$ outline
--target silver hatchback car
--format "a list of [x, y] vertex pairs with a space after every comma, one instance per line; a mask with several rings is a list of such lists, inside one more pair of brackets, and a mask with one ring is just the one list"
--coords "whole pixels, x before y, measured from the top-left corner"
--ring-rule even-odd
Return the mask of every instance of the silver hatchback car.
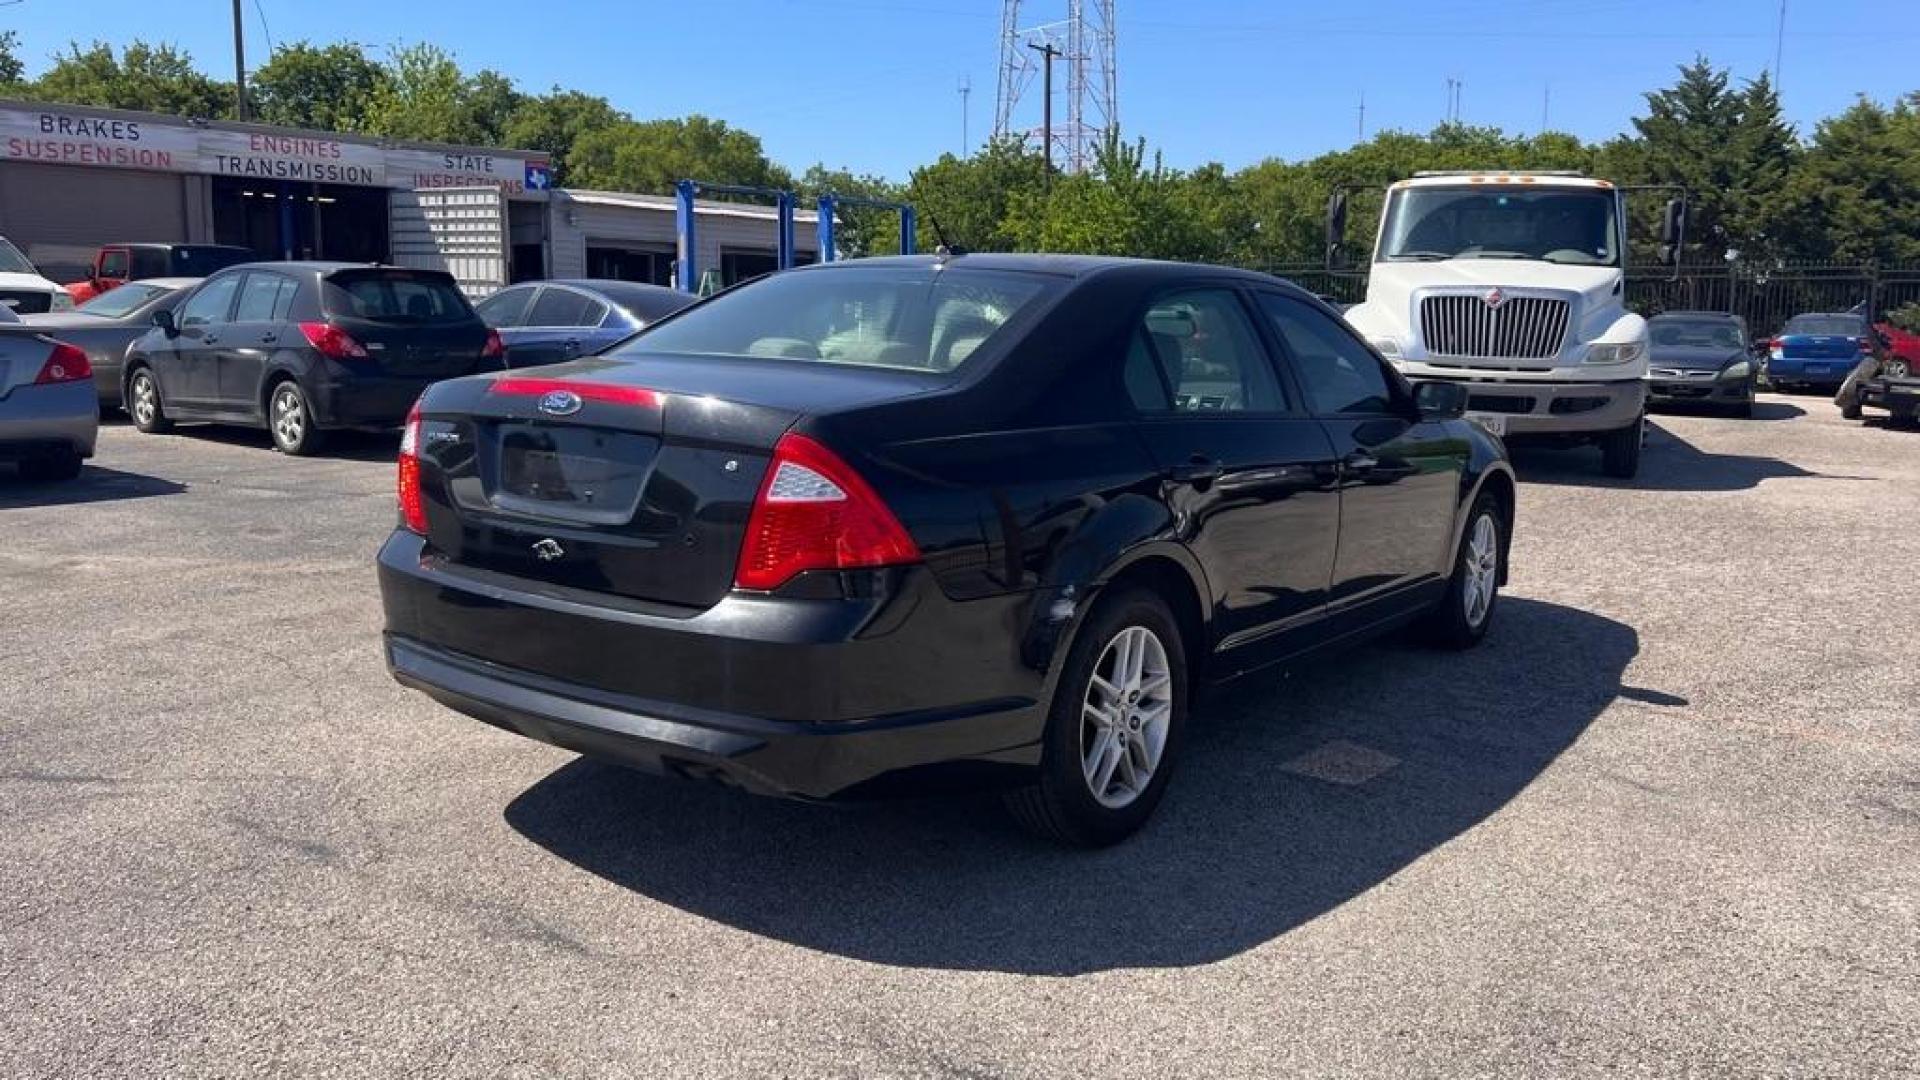
[[71, 479], [80, 473], [83, 460], [93, 455], [98, 432], [99, 402], [86, 352], [74, 346], [58, 341], [0, 315], [0, 461], [17, 463], [21, 478], [33, 483]]

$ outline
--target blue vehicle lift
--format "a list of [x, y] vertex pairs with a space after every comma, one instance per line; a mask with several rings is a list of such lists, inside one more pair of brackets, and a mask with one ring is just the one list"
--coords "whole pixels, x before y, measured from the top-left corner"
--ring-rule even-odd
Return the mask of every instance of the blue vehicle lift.
[[838, 195], [830, 193], [819, 197], [816, 227], [820, 261], [827, 262], [836, 259], [836, 211], [839, 206], [856, 206], [890, 210], [898, 213], [900, 222], [900, 250], [902, 254], [913, 254], [915, 250], [916, 226], [916, 212], [910, 204], [853, 196]]
[[698, 251], [696, 239], [696, 197], [702, 193], [745, 195], [771, 199], [775, 204], [777, 224], [776, 266], [780, 271], [794, 266], [794, 213], [797, 199], [793, 192], [780, 189], [741, 185], [718, 184], [682, 179], [676, 186], [677, 201], [676, 218], [678, 236], [675, 286], [692, 294], [699, 289]]

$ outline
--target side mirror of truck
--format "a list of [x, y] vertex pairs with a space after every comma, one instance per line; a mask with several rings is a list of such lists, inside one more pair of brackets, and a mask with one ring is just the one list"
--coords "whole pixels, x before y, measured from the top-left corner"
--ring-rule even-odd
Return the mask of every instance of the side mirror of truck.
[[1326, 259], [1329, 269], [1333, 268], [1343, 247], [1347, 221], [1348, 205], [1345, 191], [1336, 189], [1329, 198], [1326, 211], [1324, 235]]
[[1459, 383], [1440, 381], [1417, 381], [1413, 385], [1415, 407], [1423, 419], [1452, 419], [1464, 415], [1468, 402], [1468, 389]]
[[160, 310], [153, 313], [151, 320], [154, 325], [169, 337], [177, 336], [179, 332], [173, 313], [169, 310]]
[[1666, 203], [1660, 231], [1660, 259], [1664, 265], [1678, 265], [1684, 240], [1687, 211], [1687, 205], [1685, 199], [1675, 198]]

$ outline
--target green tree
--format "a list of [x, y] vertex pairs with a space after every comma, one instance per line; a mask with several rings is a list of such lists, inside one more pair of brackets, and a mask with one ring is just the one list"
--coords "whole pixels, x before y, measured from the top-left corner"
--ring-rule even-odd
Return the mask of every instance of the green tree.
[[506, 122], [502, 142], [508, 147], [543, 151], [549, 154], [557, 183], [572, 184], [571, 157], [575, 143], [588, 132], [614, 127], [632, 118], [615, 109], [605, 98], [554, 87], [548, 94], [524, 97]]
[[1024, 192], [1039, 193], [1046, 171], [1041, 155], [1026, 148], [1016, 139], [994, 141], [966, 159], [945, 154], [931, 164], [914, 170], [907, 186], [907, 198], [919, 210], [919, 248], [930, 251], [939, 242], [934, 230], [936, 221], [951, 242], [974, 251], [1019, 251], [1018, 239], [1007, 225], [1009, 205]]
[[502, 141], [510, 118], [524, 99], [504, 75], [487, 69], [468, 77], [449, 53], [429, 43], [393, 47], [388, 56], [385, 79], [374, 88], [366, 110], [367, 131], [392, 138], [476, 145], [496, 145]]
[[218, 82], [196, 71], [189, 55], [167, 44], [153, 45], [135, 40], [117, 56], [112, 46], [100, 41], [83, 50], [76, 42], [56, 58], [52, 66], [26, 89], [37, 100], [148, 111], [192, 117], [223, 118], [231, 116], [232, 84]]
[[[899, 254], [899, 218], [896, 212], [881, 208], [842, 205], [837, 212], [836, 244], [842, 254], [852, 257]], [[904, 193], [899, 186], [879, 176], [853, 173], [845, 169], [832, 169], [816, 163], [800, 177], [795, 188], [804, 210], [816, 207], [819, 196], [827, 194], [892, 202], [904, 201]]]
[[24, 65], [18, 56], [19, 39], [16, 31], [0, 31], [0, 88], [4, 88], [10, 93], [17, 92], [18, 87], [24, 80], [25, 71]]
[[1813, 143], [1790, 181], [1782, 217], [1800, 224], [1791, 239], [1801, 256], [1853, 262], [1872, 260], [1901, 263], [1920, 262], [1920, 93], [1913, 93], [1887, 107], [1863, 98], [1842, 114], [1819, 123]]
[[368, 110], [389, 77], [386, 68], [367, 56], [361, 45], [345, 42], [318, 47], [303, 41], [280, 47], [251, 77], [249, 90], [256, 116], [265, 123], [332, 131], [353, 132], [368, 130]]
[[792, 176], [767, 158], [758, 137], [701, 115], [678, 119], [623, 122], [586, 131], [574, 142], [568, 159], [573, 184], [584, 187], [654, 193], [668, 193], [679, 179], [691, 179], [717, 183], [783, 188], [792, 187]]

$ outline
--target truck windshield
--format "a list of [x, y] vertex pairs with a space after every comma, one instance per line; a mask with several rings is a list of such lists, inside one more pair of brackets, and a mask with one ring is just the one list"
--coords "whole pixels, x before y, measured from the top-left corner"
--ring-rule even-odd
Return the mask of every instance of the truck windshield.
[[36, 274], [37, 270], [25, 256], [6, 239], [0, 237], [0, 272]]
[[1619, 266], [1615, 194], [1607, 190], [1535, 189], [1477, 186], [1469, 188], [1437, 187], [1402, 188], [1391, 193], [1380, 243], [1379, 261], [1429, 261], [1460, 258], [1527, 259], [1575, 265]]

